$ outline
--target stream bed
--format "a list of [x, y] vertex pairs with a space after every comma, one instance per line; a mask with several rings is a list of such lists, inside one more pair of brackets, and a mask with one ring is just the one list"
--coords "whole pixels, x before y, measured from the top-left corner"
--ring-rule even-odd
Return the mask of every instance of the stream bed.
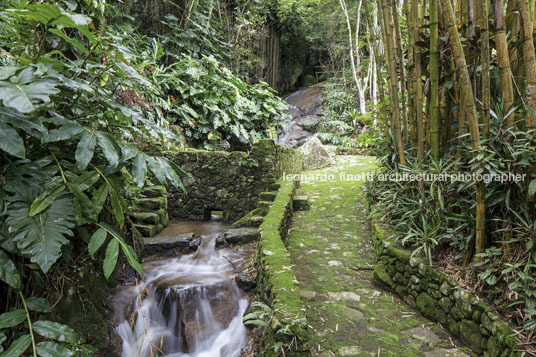
[[232, 279], [235, 273], [243, 269], [248, 257], [247, 252], [228, 249], [215, 249], [217, 235], [229, 226], [225, 223], [214, 221], [207, 222], [173, 222], [160, 235], [173, 236], [192, 232], [202, 240], [196, 252], [178, 257], [166, 258], [155, 256], [148, 257], [143, 264], [145, 275], [142, 281], [133, 286], [123, 288], [115, 295], [116, 305], [124, 306], [124, 311], [118, 312], [125, 318], [116, 329], [122, 339], [122, 357], [172, 356], [177, 357], [238, 357], [247, 341], [248, 333], [242, 322], [242, 317], [248, 305], [247, 297], [236, 285]]

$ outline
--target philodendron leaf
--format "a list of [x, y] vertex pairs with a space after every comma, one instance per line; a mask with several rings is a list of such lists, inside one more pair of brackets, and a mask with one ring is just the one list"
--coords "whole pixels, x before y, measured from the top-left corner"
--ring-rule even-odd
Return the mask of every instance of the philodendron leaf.
[[27, 308], [33, 311], [44, 312], [46, 313], [51, 312], [51, 308], [50, 304], [48, 300], [44, 298], [31, 297], [26, 300]]
[[21, 280], [17, 269], [15, 265], [4, 251], [0, 249], [0, 279], [15, 289], [20, 289]]
[[119, 252], [119, 241], [113, 238], [108, 244], [105, 255], [105, 258], [103, 264], [103, 269], [106, 279], [109, 279], [114, 270], [117, 263]]
[[33, 331], [42, 336], [48, 338], [56, 340], [61, 342], [65, 342], [74, 344], [78, 343], [79, 337], [77, 333], [70, 327], [59, 323], [46, 320], [39, 320], [32, 324]]
[[138, 261], [136, 256], [131, 246], [128, 245], [121, 236], [114, 228], [107, 224], [103, 223], [98, 223], [99, 226], [106, 229], [107, 232], [114, 237], [121, 246], [123, 252], [126, 256], [128, 261], [132, 268], [134, 268], [140, 275], [144, 275], [143, 270], [141, 265]]
[[36, 109], [36, 105], [49, 103], [51, 95], [57, 94], [61, 91], [55, 87], [60, 84], [57, 80], [50, 78], [34, 78], [34, 67], [27, 67], [7, 80], [0, 81], [0, 97], [6, 107], [13, 108], [22, 113], [28, 113], [32, 112]]
[[81, 139], [76, 148], [75, 157], [78, 168], [83, 172], [93, 157], [95, 148], [97, 141], [97, 137], [92, 133], [84, 133]]
[[29, 202], [17, 201], [11, 203], [8, 209], [6, 222], [13, 230], [13, 240], [16, 244], [22, 255], [29, 257], [32, 262], [38, 264], [42, 271], [46, 273], [61, 255], [61, 247], [69, 242], [66, 236], [73, 236], [72, 230], [75, 220], [75, 210], [71, 198], [65, 196], [55, 200], [47, 209], [42, 212], [31, 217], [27, 216], [31, 205]]
[[12, 327], [17, 325], [24, 321], [26, 318], [26, 312], [22, 309], [18, 309], [11, 311], [7, 312], [0, 315], [0, 329], [4, 329]]
[[105, 241], [107, 237], [108, 233], [107, 232], [104, 228], [99, 228], [92, 236], [90, 240], [88, 248], [90, 256], [93, 257], [94, 255], [97, 251], [102, 245]]
[[20, 337], [12, 343], [6, 351], [2, 352], [1, 357], [18, 357], [22, 355], [27, 349], [30, 346], [31, 342], [31, 338], [29, 334], [27, 334]]
[[19, 158], [25, 158], [25, 147], [22, 139], [17, 132], [17, 131], [10, 126], [0, 121], [0, 149], [10, 154]]
[[36, 349], [38, 356], [43, 357], [67, 357], [76, 356], [75, 352], [74, 352], [63, 346], [54, 342], [47, 341], [45, 342], [41, 342], [37, 344]]

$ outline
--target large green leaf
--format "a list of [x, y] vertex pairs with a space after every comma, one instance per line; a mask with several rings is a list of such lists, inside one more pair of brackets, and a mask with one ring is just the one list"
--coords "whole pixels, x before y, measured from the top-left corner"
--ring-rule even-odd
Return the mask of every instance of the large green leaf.
[[44, 298], [31, 297], [26, 300], [26, 303], [29, 310], [48, 313], [52, 311], [50, 304], [48, 300]]
[[5, 252], [0, 249], [0, 279], [15, 289], [20, 289], [21, 279], [18, 271], [14, 263], [9, 258]]
[[27, 334], [20, 337], [12, 343], [8, 349], [0, 354], [0, 357], [18, 357], [22, 355], [27, 349], [30, 346], [31, 342], [31, 338], [29, 334]]
[[76, 356], [75, 352], [72, 351], [65, 347], [54, 342], [41, 342], [37, 344], [36, 349], [38, 356], [43, 357], [67, 357]]
[[81, 139], [76, 148], [75, 157], [78, 168], [83, 172], [93, 157], [95, 148], [97, 141], [97, 136], [93, 133], [84, 133]]
[[25, 158], [25, 147], [22, 139], [17, 132], [10, 126], [0, 121], [0, 149], [14, 156], [21, 158]]
[[12, 11], [17, 14], [24, 17], [29, 20], [35, 20], [40, 22], [45, 25], [58, 25], [64, 27], [75, 27], [79, 25], [88, 25], [91, 21], [89, 17], [79, 14], [74, 14], [71, 12], [61, 9], [57, 5], [48, 3], [38, 3], [29, 5], [24, 9]]
[[134, 180], [139, 188], [143, 187], [145, 183], [146, 176], [147, 174], [146, 155], [142, 153], [138, 153], [135, 158], [134, 161], [132, 169], [132, 173]]
[[108, 244], [105, 255], [105, 258], [103, 262], [103, 271], [106, 279], [109, 279], [114, 270], [117, 263], [119, 252], [119, 241], [113, 238]]
[[30, 217], [42, 212], [52, 204], [55, 200], [57, 198], [65, 191], [65, 187], [63, 183], [62, 183], [50, 189], [46, 190], [33, 201], [29, 213]]
[[36, 109], [35, 105], [43, 103], [45, 104], [50, 102], [50, 96], [59, 93], [59, 89], [55, 87], [60, 83], [56, 80], [51, 78], [36, 78], [34, 75], [34, 67], [27, 67], [21, 71], [16, 75], [12, 76], [9, 80], [0, 81], [0, 97], [6, 107], [14, 108], [22, 113], [30, 113]]
[[117, 167], [119, 160], [119, 156], [117, 148], [115, 144], [115, 140], [108, 134], [103, 132], [98, 132], [96, 133], [98, 140], [98, 145], [100, 146], [105, 157], [109, 163], [110, 167], [115, 168]]
[[115, 218], [118, 223], [120, 228], [122, 228], [125, 220], [123, 207], [121, 198], [117, 190], [113, 189], [112, 188], [111, 195], [111, 200], [112, 212]]
[[4, 329], [12, 327], [17, 325], [24, 321], [26, 318], [26, 314], [25, 310], [21, 309], [11, 311], [7, 312], [0, 315], [0, 329]]
[[12, 127], [20, 129], [31, 135], [40, 139], [47, 135], [47, 130], [43, 123], [41, 118], [29, 117], [22, 114], [16, 110], [11, 108], [0, 107], [0, 122], [11, 125]]
[[529, 197], [533, 197], [535, 195], [536, 191], [536, 179], [533, 179], [530, 183], [529, 185], [528, 192]]
[[79, 337], [77, 333], [70, 327], [59, 323], [46, 320], [39, 320], [32, 324], [33, 331], [42, 336], [48, 338], [56, 340], [62, 342], [66, 342], [74, 344], [78, 343]]
[[61, 29], [53, 28], [55, 29], [49, 29], [49, 33], [50, 32], [62, 38], [70, 44], [79, 49], [86, 55], [90, 54], [89, 53], [88, 49], [79, 41], [77, 39], [68, 37]]
[[103, 223], [98, 223], [99, 226], [103, 228], [117, 240], [121, 246], [122, 251], [126, 255], [128, 263], [141, 275], [145, 274], [144, 273], [141, 265], [138, 261], [136, 255], [133, 250], [124, 240], [121, 236], [114, 228], [107, 224]]
[[0, 352], [2, 352], [4, 350], [2, 344], [7, 338], [7, 337], [4, 333], [0, 333]]
[[102, 245], [105, 241], [107, 237], [108, 233], [107, 232], [104, 228], [99, 228], [92, 236], [89, 243], [88, 248], [90, 256], [93, 257], [94, 255], [97, 251]]
[[103, 183], [97, 190], [94, 194], [92, 199], [93, 207], [92, 205], [93, 210], [92, 217], [91, 217], [94, 221], [98, 221], [98, 217], [103, 208], [104, 204], [105, 203], [109, 193], [109, 186], [107, 183]]
[[32, 217], [27, 216], [31, 205], [29, 202], [20, 201], [12, 202], [9, 207], [6, 221], [13, 231], [13, 239], [16, 243], [18, 248], [24, 256], [29, 257], [31, 261], [39, 265], [42, 271], [46, 273], [61, 255], [61, 247], [69, 242], [64, 236], [73, 236], [72, 230], [75, 220], [75, 212], [71, 197], [65, 196], [57, 199], [44, 211]]

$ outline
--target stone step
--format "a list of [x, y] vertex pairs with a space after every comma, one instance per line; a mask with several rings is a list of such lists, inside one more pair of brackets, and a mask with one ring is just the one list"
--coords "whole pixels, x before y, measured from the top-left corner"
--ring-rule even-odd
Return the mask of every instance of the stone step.
[[265, 209], [266, 210], [270, 208], [273, 202], [265, 201], [259, 201], [257, 204], [257, 208]]
[[143, 237], [151, 237], [157, 234], [161, 231], [162, 231], [163, 227], [161, 224], [149, 225], [151, 224], [134, 224], [134, 226], [139, 232]]
[[154, 185], [156, 186], [149, 186], [143, 189], [142, 191], [142, 195], [148, 198], [153, 198], [166, 196], [167, 192], [166, 188], [164, 186], [158, 185]]
[[199, 240], [195, 238], [195, 233], [186, 233], [181, 235], [173, 236], [167, 236], [148, 238], [144, 238], [144, 253], [147, 255], [155, 254], [158, 253], [164, 255], [171, 255], [176, 253], [175, 250], [189, 250], [196, 249], [199, 244]]
[[277, 183], [274, 183], [270, 185], [269, 185], [268, 189], [271, 191], [278, 191], [280, 189], [281, 185], [279, 182], [275, 182]]
[[277, 195], [277, 192], [261, 192], [259, 196], [260, 201], [262, 201], [273, 202], [275, 199]]
[[293, 200], [293, 210], [296, 211], [306, 211], [310, 209], [311, 207], [310, 203], [307, 196], [295, 196]]
[[245, 228], [240, 228], [230, 229], [226, 231], [221, 235], [217, 238], [216, 245], [219, 246], [227, 244], [243, 244], [252, 242], [257, 240], [260, 236], [259, 230], [256, 228], [247, 228], [243, 227]]
[[164, 197], [155, 197], [151, 198], [144, 198], [140, 199], [140, 208], [144, 211], [157, 211], [161, 209], [167, 209], [167, 199]]
[[259, 228], [262, 223], [264, 219], [264, 217], [262, 216], [252, 216], [249, 220], [249, 227], [254, 228]]
[[152, 225], [161, 223], [161, 216], [159, 213], [155, 212], [141, 212], [137, 213], [132, 213], [131, 215], [132, 219], [135, 223]]

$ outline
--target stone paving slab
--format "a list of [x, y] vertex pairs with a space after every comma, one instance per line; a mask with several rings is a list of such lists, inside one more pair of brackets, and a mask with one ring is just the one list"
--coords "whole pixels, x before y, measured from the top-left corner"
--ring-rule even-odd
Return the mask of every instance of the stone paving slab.
[[309, 324], [312, 331], [312, 356], [470, 356], [469, 349], [457, 347], [457, 343], [438, 325], [420, 316], [396, 297], [372, 284], [372, 270], [374, 262], [374, 252], [369, 242], [369, 235], [367, 230], [362, 182], [350, 179], [346, 176], [373, 171], [376, 166], [374, 158], [363, 156], [337, 156], [335, 166], [306, 173], [311, 175], [332, 174], [326, 181], [321, 182], [312, 180], [302, 181], [301, 190], [307, 194], [311, 203], [311, 210], [295, 213], [288, 239], [288, 247], [293, 260], [293, 268], [299, 283]]

